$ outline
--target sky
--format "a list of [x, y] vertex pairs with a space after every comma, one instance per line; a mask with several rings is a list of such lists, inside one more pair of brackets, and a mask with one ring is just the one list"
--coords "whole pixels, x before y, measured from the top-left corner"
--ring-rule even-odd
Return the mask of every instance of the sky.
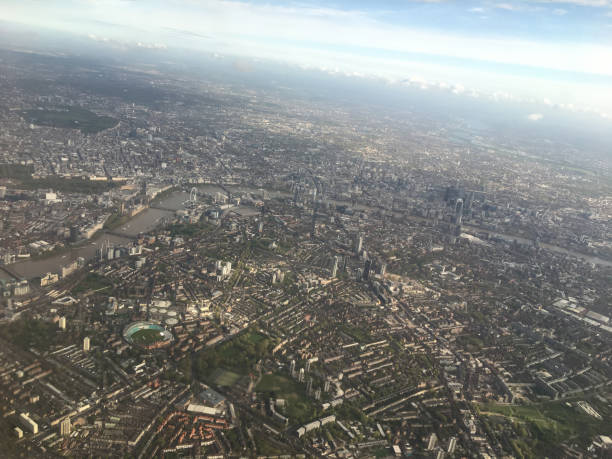
[[[269, 60], [330, 73], [382, 80], [389, 84], [414, 86], [425, 91], [445, 91], [474, 98], [526, 102], [532, 106], [574, 112], [588, 112], [612, 121], [612, 0], [376, 0], [301, 1], [151, 0], [2, 0], [0, 21], [15, 23], [76, 34], [83, 41], [103, 43], [110, 47], [139, 47], [164, 50], [186, 49], [261, 60]], [[537, 111], [525, 114], [526, 119], [536, 123], [545, 116]]]

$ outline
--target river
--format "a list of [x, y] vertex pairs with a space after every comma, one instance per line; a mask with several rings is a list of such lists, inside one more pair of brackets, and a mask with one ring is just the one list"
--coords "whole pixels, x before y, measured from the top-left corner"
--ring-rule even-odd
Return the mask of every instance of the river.
[[[173, 193], [156, 204], [154, 208], [147, 208], [126, 223], [112, 231], [112, 234], [105, 232], [85, 244], [73, 248], [61, 254], [41, 259], [23, 260], [7, 266], [9, 270], [26, 279], [32, 279], [43, 275], [49, 272], [59, 272], [63, 266], [82, 256], [86, 261], [93, 259], [98, 248], [103, 244], [124, 245], [128, 244], [140, 233], [146, 233], [158, 226], [164, 217], [173, 217], [174, 211], [186, 208], [182, 204], [189, 199], [189, 193], [180, 191]], [[206, 185], [199, 190], [211, 195], [217, 192], [223, 192], [222, 188], [212, 185]], [[234, 210], [243, 215], [256, 215], [260, 213], [242, 206]], [[9, 275], [0, 269], [0, 278], [9, 279]]]
[[[608, 267], [612, 267], [612, 261], [571, 250], [552, 244], [540, 242], [541, 247], [557, 253], [571, 256], [593, 264]], [[522, 243], [531, 244], [532, 242], [527, 239], [521, 237], [490, 231], [476, 226], [464, 225], [464, 227], [476, 232], [486, 232], [491, 236], [511, 242], [515, 240]], [[378, 208], [362, 204], [351, 205], [353, 204], [347, 201], [329, 200], [325, 201], [338, 205], [344, 205], [352, 207], [357, 210], [381, 210]], [[401, 212], [393, 211], [394, 217], [402, 217], [417, 221], [428, 222], [434, 223], [432, 220], [422, 217], [409, 215], [405, 212]], [[257, 194], [262, 192], [262, 189], [253, 188], [238, 186], [226, 186], [230, 191], [249, 192]], [[269, 197], [289, 197], [289, 193], [277, 191], [268, 191]], [[207, 185], [206, 191], [213, 192], [224, 192], [220, 187], [213, 185]]]
[[[554, 252], [567, 255], [578, 258], [590, 263], [608, 267], [612, 267], [612, 261], [607, 260], [594, 256], [574, 251], [558, 246], [547, 243], [539, 242], [540, 247], [550, 250]], [[532, 244], [532, 241], [518, 236], [514, 236], [487, 230], [479, 227], [468, 225], [464, 225], [464, 228], [472, 230], [474, 232], [486, 232], [491, 237], [503, 239], [509, 242], [516, 241], [523, 244]]]
[[87, 260], [91, 260], [95, 255], [98, 248], [104, 243], [108, 242], [114, 245], [125, 245], [132, 241], [132, 238], [141, 232], [145, 233], [155, 228], [163, 217], [171, 217], [173, 212], [158, 209], [148, 208], [123, 225], [116, 229], [110, 234], [104, 232], [95, 239], [61, 254], [41, 259], [36, 259], [20, 261], [6, 267], [23, 278], [30, 279], [41, 276], [49, 272], [59, 272], [63, 266], [81, 257]]
[[[148, 208], [120, 227], [114, 230], [112, 234], [104, 233], [86, 244], [72, 249], [59, 255], [43, 259], [37, 259], [20, 261], [6, 267], [23, 278], [30, 279], [41, 276], [49, 272], [59, 272], [62, 266], [80, 257], [90, 260], [94, 257], [98, 248], [107, 241], [112, 244], [119, 245], [128, 244], [134, 236], [151, 231], [158, 225], [164, 217], [172, 217], [175, 211], [185, 208], [183, 203], [189, 199], [189, 193], [180, 191], [172, 194], [155, 205], [156, 208]], [[559, 253], [572, 256], [597, 265], [612, 267], [612, 261], [607, 260], [573, 251], [557, 246], [545, 243], [540, 243], [541, 247]], [[523, 243], [531, 243], [526, 239], [510, 235], [489, 231], [475, 226], [463, 225], [468, 229], [480, 232], [487, 232], [491, 236], [511, 241], [516, 240]], [[216, 185], [208, 184], [198, 186], [198, 192], [213, 195], [217, 193], [224, 193], [223, 189]], [[247, 192], [258, 195], [264, 190], [251, 187], [235, 186], [225, 186], [232, 192]], [[257, 211], [242, 206], [233, 210], [245, 216], [258, 215]], [[289, 193], [271, 190], [266, 191], [270, 197], [289, 197]], [[394, 215], [421, 221], [429, 221], [425, 218], [407, 215], [406, 213], [394, 212]], [[379, 210], [374, 207], [359, 204], [353, 207], [359, 210]], [[347, 201], [329, 200], [328, 202], [338, 205], [352, 205]], [[6, 274], [0, 270], [0, 276], [7, 278]]]

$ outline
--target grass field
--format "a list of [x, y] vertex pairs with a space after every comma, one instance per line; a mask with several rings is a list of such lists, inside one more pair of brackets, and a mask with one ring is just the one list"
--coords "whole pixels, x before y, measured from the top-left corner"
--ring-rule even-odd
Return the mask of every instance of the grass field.
[[29, 165], [11, 164], [0, 164], [0, 178], [8, 178], [20, 180], [25, 180], [30, 179], [34, 170], [33, 166]]
[[109, 230], [114, 230], [128, 222], [132, 218], [128, 215], [123, 215], [122, 216], [120, 212], [116, 212], [109, 217], [104, 224], [104, 229]]
[[218, 368], [210, 375], [210, 381], [215, 385], [221, 387], [227, 387], [232, 386], [243, 377], [239, 374], [222, 368]]
[[13, 179], [18, 182], [17, 188], [22, 189], [32, 190], [41, 189], [52, 189], [59, 192], [91, 194], [100, 193], [107, 191], [117, 186], [117, 182], [99, 181], [93, 181], [86, 179], [76, 177], [70, 178], [54, 175], [50, 175], [42, 178], [33, 178], [34, 167], [30, 165], [10, 164], [0, 164], [0, 178], [4, 178]]
[[159, 330], [153, 329], [143, 329], [134, 333], [131, 337], [133, 343], [138, 345], [142, 345], [146, 346], [162, 340], [163, 336], [161, 335]]
[[108, 287], [112, 287], [112, 282], [105, 277], [96, 273], [91, 272], [72, 289], [72, 294], [77, 294], [92, 290], [97, 290]]
[[63, 343], [70, 339], [70, 334], [64, 333], [58, 333], [56, 324], [46, 321], [27, 318], [22, 318], [13, 322], [0, 326], [0, 336], [24, 349], [28, 349], [31, 347], [42, 350], [47, 349], [57, 344]]
[[116, 126], [119, 120], [106, 116], [99, 116], [88, 110], [77, 107], [66, 107], [52, 110], [28, 110], [22, 113], [24, 118], [27, 122], [34, 124], [53, 127], [78, 129], [85, 133], [96, 133], [109, 128]]
[[275, 373], [264, 375], [254, 391], [266, 393], [276, 398], [285, 399], [287, 404], [285, 412], [289, 418], [291, 423], [307, 421], [316, 415], [316, 407], [306, 395], [304, 385], [284, 375]]
[[357, 326], [346, 324], [341, 324], [339, 327], [340, 330], [355, 340], [361, 343], [367, 343], [372, 341], [372, 338], [366, 330]]
[[257, 386], [255, 391], [262, 392], [274, 392], [278, 394], [289, 394], [296, 391], [298, 383], [286, 376], [278, 374], [267, 374], [262, 376], [261, 380]]
[[255, 431], [254, 435], [254, 439], [257, 449], [257, 453], [261, 455], [276, 456], [281, 454], [286, 453], [291, 451], [289, 446], [283, 447], [277, 442], [272, 441], [269, 435], [261, 431]]
[[229, 386], [234, 384], [242, 378], [253, 372], [256, 362], [269, 354], [274, 345], [274, 341], [254, 329], [250, 329], [215, 347], [205, 349], [199, 353], [194, 360], [194, 372], [197, 378], [215, 386]]
[[457, 337], [457, 342], [463, 346], [468, 352], [476, 352], [480, 350], [484, 345], [483, 341], [478, 337], [474, 335], [470, 334], [464, 334]]
[[209, 232], [215, 228], [213, 225], [206, 223], [195, 223], [191, 224], [185, 223], [175, 223], [168, 226], [167, 230], [170, 231], [171, 236], [193, 237], [204, 233]]
[[558, 445], [565, 441], [573, 441], [584, 444], [589, 442], [595, 434], [606, 434], [609, 429], [607, 422], [607, 413], [600, 411], [604, 420], [598, 420], [580, 411], [576, 407], [568, 405], [566, 401], [555, 401], [542, 403], [525, 405], [503, 405], [494, 403], [478, 404], [477, 406], [480, 412], [492, 420], [504, 418], [510, 421], [515, 427], [518, 438], [512, 441], [516, 452], [525, 457], [538, 457], [544, 455], [552, 457], [558, 453]]

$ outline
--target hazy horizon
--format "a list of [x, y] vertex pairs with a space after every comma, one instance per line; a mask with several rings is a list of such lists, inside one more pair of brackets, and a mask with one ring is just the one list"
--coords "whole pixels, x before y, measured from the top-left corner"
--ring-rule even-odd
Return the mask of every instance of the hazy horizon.
[[[544, 119], [544, 110], [554, 108], [564, 111], [590, 113], [609, 120], [612, 112], [612, 3], [607, 0], [549, 0], [493, 2], [488, 0], [459, 2], [423, 0], [367, 2], [311, 2], [209, 1], [175, 0], [170, 2], [110, 0], [79, 1], [65, 0], [49, 3], [28, 0], [5, 2], [0, 19], [14, 24], [76, 34], [85, 46], [101, 44], [116, 51], [128, 48], [177, 51], [183, 49], [254, 59], [262, 59], [335, 74], [378, 79], [389, 83], [409, 85], [423, 90], [444, 91], [473, 98], [528, 103], [537, 110], [523, 115], [533, 123]], [[37, 9], [38, 15], [30, 14], [33, 7]]]
[[112, 43], [75, 39], [72, 33], [58, 33], [42, 28], [33, 29], [22, 25], [9, 25], [4, 24], [4, 49], [19, 51], [45, 52], [66, 57], [72, 56], [108, 64], [129, 66], [135, 70], [155, 67], [167, 73], [182, 73], [213, 79], [221, 79], [248, 87], [265, 87], [279, 91], [294, 91], [300, 96], [364, 106], [374, 109], [382, 109], [390, 113], [433, 118], [446, 128], [449, 121], [466, 123], [475, 134], [492, 135], [499, 140], [517, 140], [533, 138], [542, 142], [567, 143], [584, 154], [583, 165], [593, 158], [611, 160], [608, 146], [612, 140], [612, 134], [609, 129], [610, 120], [591, 112], [568, 110], [561, 107], [510, 98], [480, 97], [448, 87], [422, 87], [409, 80], [391, 82], [383, 78], [326, 71], [318, 68], [308, 68], [272, 59], [248, 58], [238, 55], [214, 53], [182, 48], [166, 48], [154, 49], [126, 45], [119, 49]]

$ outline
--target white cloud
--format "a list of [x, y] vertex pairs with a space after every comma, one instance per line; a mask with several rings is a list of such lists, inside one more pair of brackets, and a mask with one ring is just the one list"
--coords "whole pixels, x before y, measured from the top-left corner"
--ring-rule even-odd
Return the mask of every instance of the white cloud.
[[104, 43], [110, 46], [123, 48], [134, 47], [150, 49], [167, 49], [167, 45], [163, 43], [153, 42], [141, 42], [143, 41], [131, 42], [117, 40], [107, 37], [99, 36], [95, 34], [90, 34], [86, 35], [89, 39], [94, 41]]
[[[612, 111], [612, 92], [610, 83], [569, 82], [556, 77], [555, 71], [567, 71], [612, 76], [612, 46], [606, 42], [594, 43], [566, 41], [562, 44], [508, 36], [477, 34], [471, 35], [458, 32], [409, 27], [383, 22], [384, 16], [361, 11], [319, 7], [297, 2], [282, 6], [271, 3], [251, 3], [235, 0], [170, 0], [166, 2], [153, 2], [113, 0], [90, 0], [86, 2], [40, 2], [33, 0], [3, 0], [0, 18], [75, 32], [84, 36], [109, 37], [113, 43], [125, 43], [132, 46], [139, 42], [150, 47], [188, 48], [234, 56], [273, 60], [309, 68], [332, 69], [340, 73], [402, 81], [415, 74], [422, 77], [412, 85], [421, 88], [436, 88], [452, 74], [455, 81], [447, 83], [449, 93], [453, 91], [501, 100], [538, 98], [566, 104], [589, 104], [607, 112]], [[514, 66], [538, 68], [545, 77], [533, 78], [514, 70]], [[532, 7], [533, 3], [508, 1], [498, 5], [524, 10]], [[501, 70], [486, 70], [485, 66], [470, 62], [509, 65]], [[552, 8], [571, 1], [550, 2], [541, 0], [538, 7], [548, 2]], [[458, 60], [465, 60], [465, 65], [452, 64]], [[39, 14], [31, 15], [35, 7]]]
[[136, 45], [137, 47], [149, 49], [167, 49], [167, 45], [166, 45], [162, 43], [149, 43], [137, 42]]
[[519, 8], [518, 6], [513, 4], [507, 3], [500, 3], [493, 5], [497, 8], [512, 11], [518, 10]]
[[560, 16], [562, 16], [568, 13], [568, 11], [564, 9], [558, 8], [557, 8], [553, 10], [553, 14]]
[[579, 6], [598, 7], [605, 7], [612, 6], [612, 0], [533, 0], [538, 3], [561, 4], [567, 4]]
[[533, 121], [538, 121], [542, 119], [543, 117], [544, 116], [540, 113], [532, 113], [534, 114], [529, 114], [527, 117], [528, 120]]
[[[568, 5], [580, 7], [588, 7], [601, 8], [612, 7], [612, 0], [530, 0], [530, 3], [534, 3], [556, 5]], [[529, 5], [529, 2], [526, 1], [522, 2], [505, 2], [492, 5], [497, 8], [514, 11], [538, 11], [539, 7], [534, 7]], [[567, 13], [567, 11], [561, 8], [556, 8], [553, 14], [563, 15]]]
[[465, 88], [463, 85], [459, 84], [455, 84], [452, 91], [455, 94], [461, 94], [465, 92]]
[[109, 42], [110, 40], [109, 38], [105, 37], [100, 37], [94, 34], [88, 34], [88, 38], [95, 41], [104, 42]]
[[470, 12], [477, 13], [481, 13], [485, 11], [485, 9], [481, 7], [474, 7], [467, 10]]
[[[157, 42], [162, 33], [167, 33], [168, 28], [212, 37], [239, 50], [238, 43], [244, 38], [251, 42], [263, 41], [277, 43], [279, 47], [288, 42], [308, 44], [317, 43], [317, 49], [328, 46], [376, 49], [395, 52], [412, 53], [560, 70], [578, 71], [612, 76], [612, 47], [606, 44], [566, 43], [561, 47], [553, 43], [506, 37], [485, 37], [407, 27], [385, 23], [361, 11], [348, 11], [295, 4], [289, 7], [270, 4], [254, 4], [237, 1], [208, 0], [204, 2], [192, 0], [174, 0], [170, 6], [149, 7], [142, 2], [126, 2], [118, 0], [98, 0], [87, 4], [78, 3], [68, 11], [51, 7], [49, 3], [39, 4], [40, 14], [32, 15], [32, 0], [23, 0], [0, 12], [0, 18], [10, 19], [17, 16], [23, 21], [38, 22], [47, 26], [52, 24], [93, 34], [91, 23], [84, 19], [88, 18], [132, 28], [135, 36], [127, 38], [132, 41]], [[191, 46], [215, 46], [215, 39], [204, 45], [200, 40]], [[503, 8], [516, 8], [510, 2], [498, 4]], [[175, 45], [190, 46], [185, 40]], [[142, 23], [145, 12], [147, 21]]]

